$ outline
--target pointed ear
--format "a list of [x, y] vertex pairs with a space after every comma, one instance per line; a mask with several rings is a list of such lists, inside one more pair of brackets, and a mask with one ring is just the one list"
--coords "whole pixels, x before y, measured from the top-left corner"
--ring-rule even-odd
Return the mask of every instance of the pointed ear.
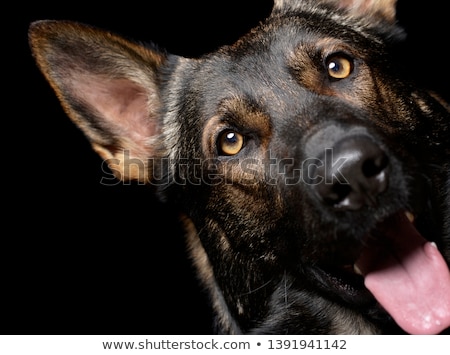
[[274, 0], [274, 6], [273, 11], [280, 12], [304, 8], [309, 6], [310, 8], [319, 3], [330, 5], [336, 8], [343, 9], [353, 16], [358, 17], [369, 17], [380, 20], [386, 21], [392, 24], [396, 22], [396, 0]]
[[350, 13], [356, 17], [365, 17], [365, 16], [383, 19], [389, 23], [396, 23], [396, 6], [397, 0], [323, 0], [327, 2], [334, 4], [338, 7], [346, 10]]
[[[161, 130], [160, 123], [161, 102], [159, 85], [162, 69], [169, 59], [168, 55], [156, 50], [129, 41], [119, 36], [81, 24], [62, 21], [42, 21], [31, 24], [29, 32], [29, 39], [32, 52], [40, 69], [55, 91], [69, 117], [77, 124], [89, 139], [94, 149], [108, 162], [111, 169], [119, 179], [126, 180], [132, 179], [147, 182], [151, 179], [151, 160], [162, 155], [159, 144]], [[131, 165], [124, 158], [137, 160], [141, 163]]]

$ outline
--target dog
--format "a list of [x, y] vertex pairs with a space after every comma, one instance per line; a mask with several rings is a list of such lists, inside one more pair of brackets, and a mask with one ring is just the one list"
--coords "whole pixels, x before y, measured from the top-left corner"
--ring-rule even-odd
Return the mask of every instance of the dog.
[[152, 44], [145, 45], [92, 26], [68, 21], [38, 21], [30, 24], [29, 41], [36, 63], [60, 100], [68, 116], [79, 126], [117, 179], [145, 183], [165, 203], [179, 211], [186, 233], [187, 245], [202, 284], [209, 292], [217, 334], [440, 334], [450, 332], [450, 108], [436, 93], [420, 88], [395, 60], [395, 50], [404, 38], [404, 31], [396, 24], [396, 0], [275, 0], [270, 16], [235, 43], [198, 58], [186, 58], [165, 51]]

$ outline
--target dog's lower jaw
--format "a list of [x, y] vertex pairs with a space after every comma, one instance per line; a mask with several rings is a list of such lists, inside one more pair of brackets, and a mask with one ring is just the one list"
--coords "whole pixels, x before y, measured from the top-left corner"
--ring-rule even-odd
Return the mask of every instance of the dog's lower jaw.
[[[237, 335], [245, 333], [252, 334], [283, 334], [294, 329], [300, 334], [334, 334], [338, 335], [361, 334], [380, 334], [378, 328], [366, 319], [358, 312], [344, 307], [323, 297], [315, 295], [316, 303], [312, 308], [306, 301], [310, 297], [305, 297], [308, 291], [295, 290], [289, 275], [284, 277], [274, 291], [270, 300], [266, 316], [262, 319], [252, 328], [244, 331], [233, 316], [215, 279], [213, 270], [206, 252], [203, 247], [197, 233], [195, 226], [189, 218], [182, 216], [182, 220], [187, 232], [186, 236], [189, 253], [203, 285], [209, 293], [215, 315], [215, 329], [218, 334], [224, 334]], [[298, 309], [306, 310], [306, 318], [311, 317], [311, 320], [320, 319], [314, 328], [306, 321], [304, 316]]]
[[377, 335], [382, 334], [378, 328], [361, 316], [361, 314], [352, 310], [344, 308], [337, 308], [336, 313], [333, 319], [331, 327], [330, 335]]
[[[289, 275], [285, 275], [272, 295], [266, 315], [259, 325], [250, 330], [249, 333], [254, 334], [290, 334], [294, 332], [298, 334], [331, 335], [369, 335], [382, 334], [376, 325], [369, 321], [359, 312], [346, 307], [324, 297], [318, 294], [313, 291], [297, 289], [294, 282]], [[309, 301], [314, 298], [314, 302]]]
[[366, 320], [361, 314], [362, 313], [343, 307], [339, 306], [325, 299], [321, 301], [325, 304], [330, 303], [328, 307], [332, 307], [335, 313], [331, 321], [329, 335], [374, 335], [381, 334], [380, 330], [372, 323]]

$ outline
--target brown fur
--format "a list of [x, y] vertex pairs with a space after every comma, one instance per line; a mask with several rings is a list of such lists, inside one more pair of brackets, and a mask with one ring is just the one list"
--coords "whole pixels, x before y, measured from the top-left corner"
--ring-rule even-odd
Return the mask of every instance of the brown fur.
[[[387, 334], [403, 332], [363, 286], [360, 277], [344, 270], [358, 258], [363, 248], [382, 233], [386, 223], [395, 221], [405, 210], [416, 215], [417, 228], [424, 237], [436, 243], [449, 263], [450, 251], [450, 149], [448, 145], [450, 115], [447, 105], [435, 95], [417, 86], [413, 80], [400, 75], [390, 48], [404, 36], [402, 30], [395, 25], [395, 0], [276, 0], [271, 16], [236, 42], [195, 60], [164, 52], [152, 45], [144, 46], [108, 32], [72, 22], [43, 21], [31, 24], [30, 44], [38, 66], [55, 91], [69, 117], [78, 125], [118, 179], [150, 184], [160, 199], [181, 212], [192, 260], [198, 271], [199, 278], [210, 294], [219, 333]], [[369, 168], [362, 185], [332, 181], [333, 191], [315, 180], [328, 148], [338, 148], [344, 140], [360, 155], [374, 151], [377, 159], [367, 160]], [[347, 66], [335, 76], [328, 63], [342, 59]], [[352, 169], [345, 177], [354, 179]]]

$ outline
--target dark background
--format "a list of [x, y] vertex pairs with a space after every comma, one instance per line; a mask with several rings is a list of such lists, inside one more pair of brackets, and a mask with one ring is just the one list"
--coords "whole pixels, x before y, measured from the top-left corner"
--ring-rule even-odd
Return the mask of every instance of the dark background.
[[[12, 10], [4, 10], [2, 27], [3, 99], [2, 131], [3, 143], [2, 188], [2, 235], [0, 239], [0, 334], [211, 334], [211, 318], [207, 297], [198, 285], [186, 253], [181, 231], [175, 216], [155, 199], [145, 187], [119, 185], [106, 187], [99, 184], [102, 174], [100, 168], [101, 160], [91, 149], [85, 138], [64, 114], [54, 94], [32, 61], [27, 42], [27, 29], [30, 22], [41, 19], [70, 19], [102, 27], [142, 41], [152, 41], [175, 54], [194, 57], [231, 43], [270, 13], [272, 2], [267, 0], [187, 1], [129, 1], [122, 2], [41, 2], [30, 5], [15, 3]], [[399, 21], [409, 32], [404, 64], [422, 81], [434, 87], [444, 96], [449, 97], [449, 27], [442, 0], [417, 1], [399, 0]]]

